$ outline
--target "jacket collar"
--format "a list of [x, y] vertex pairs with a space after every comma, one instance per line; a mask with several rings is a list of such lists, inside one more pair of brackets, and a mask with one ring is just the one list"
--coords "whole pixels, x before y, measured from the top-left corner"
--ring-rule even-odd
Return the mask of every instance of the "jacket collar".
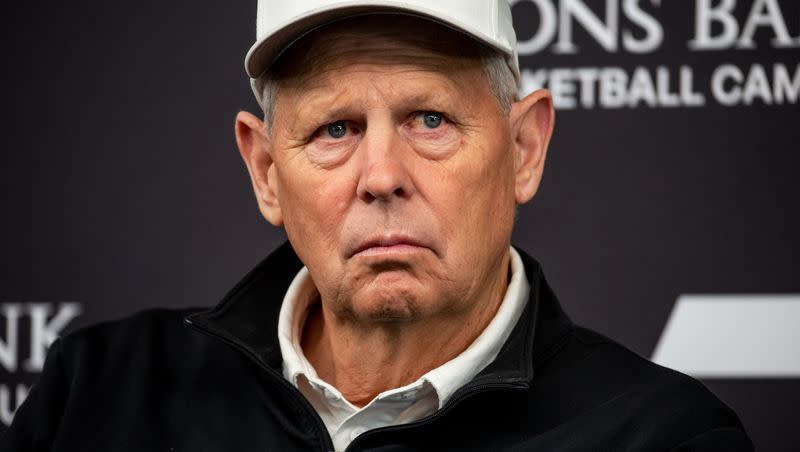
[[[282, 301], [291, 282], [303, 265], [287, 241], [273, 252], [238, 283], [219, 304], [211, 309], [186, 316], [186, 322], [235, 346], [264, 366], [275, 370], [280, 374], [282, 361], [278, 339], [278, 319]], [[555, 296], [544, 278], [540, 265], [526, 253], [515, 246], [521, 256], [531, 289], [528, 303], [512, 333], [495, 360], [475, 377], [471, 384], [496, 382], [529, 384], [533, 377], [534, 369], [563, 346], [572, 328], [572, 323], [561, 308]]]

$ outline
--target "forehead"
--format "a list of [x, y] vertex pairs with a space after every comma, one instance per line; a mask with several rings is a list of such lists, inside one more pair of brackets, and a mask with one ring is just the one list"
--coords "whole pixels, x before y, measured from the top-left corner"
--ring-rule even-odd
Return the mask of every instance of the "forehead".
[[282, 88], [289, 86], [299, 88], [352, 69], [356, 66], [371, 65], [379, 71], [399, 71], [413, 67], [441, 74], [454, 74], [482, 67], [480, 44], [462, 34], [444, 26], [430, 21], [410, 16], [391, 14], [375, 14], [355, 17], [335, 22], [312, 31], [290, 47], [275, 63], [270, 70], [270, 77]]

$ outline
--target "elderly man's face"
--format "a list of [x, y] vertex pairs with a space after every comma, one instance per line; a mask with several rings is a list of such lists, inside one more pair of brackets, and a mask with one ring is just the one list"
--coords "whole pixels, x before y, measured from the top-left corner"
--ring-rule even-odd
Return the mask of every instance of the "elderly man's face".
[[[276, 224], [283, 224], [294, 249], [308, 268], [325, 304], [341, 317], [361, 321], [399, 321], [448, 315], [475, 308], [475, 301], [504, 286], [507, 278], [508, 250], [516, 203], [527, 201], [525, 193], [520, 194], [517, 174], [521, 157], [513, 141], [509, 122], [492, 92], [480, 60], [468, 47], [466, 57], [451, 56], [460, 50], [446, 45], [448, 39], [460, 39], [438, 26], [405, 19], [366, 28], [328, 29], [284, 58], [272, 132], [265, 140], [269, 157], [262, 187], [255, 181], [266, 217]], [[444, 50], [403, 37], [410, 35], [443, 40]]]

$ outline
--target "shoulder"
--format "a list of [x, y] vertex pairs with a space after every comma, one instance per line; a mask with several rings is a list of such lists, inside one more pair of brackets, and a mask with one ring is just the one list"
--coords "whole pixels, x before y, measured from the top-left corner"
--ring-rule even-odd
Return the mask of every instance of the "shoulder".
[[604, 432], [628, 432], [633, 436], [657, 442], [658, 446], [671, 448], [694, 441], [710, 441], [720, 437], [727, 440], [733, 437], [742, 444], [749, 444], [743, 426], [735, 413], [699, 381], [682, 373], [655, 364], [605, 336], [582, 327], [575, 327], [559, 351], [538, 365], [532, 389], [549, 404], [561, 419], [552, 421], [572, 423], [577, 419], [596, 430], [595, 434], [603, 436]]
[[182, 309], [178, 310], [162, 309], [151, 309], [138, 312], [120, 319], [102, 322], [78, 329], [60, 339], [62, 348], [70, 350], [97, 347], [111, 348], [144, 345], [152, 342], [185, 335], [184, 317], [200, 310], [201, 309]]
[[637, 354], [617, 342], [586, 328], [576, 326], [560, 352], [539, 366], [540, 373], [557, 377], [558, 384], [566, 389], [582, 388], [578, 393], [588, 403], [612, 403], [614, 399], [627, 400], [632, 410], [646, 410], [653, 414], [673, 415], [681, 411], [687, 412], [699, 410], [706, 412], [715, 412], [720, 415], [731, 415], [735, 418], [732, 411], [725, 405], [698, 380], [674, 370], [660, 366]]
[[113, 373], [120, 377], [128, 373], [141, 375], [143, 370], [184, 361], [190, 357], [214, 345], [213, 341], [208, 341], [206, 337], [191, 330], [184, 322], [184, 318], [200, 309], [152, 309], [142, 311], [121, 319], [99, 323], [82, 328], [59, 339], [53, 346], [54, 359], [59, 359], [67, 375], [84, 373], [89, 368], [93, 378], [102, 373]]

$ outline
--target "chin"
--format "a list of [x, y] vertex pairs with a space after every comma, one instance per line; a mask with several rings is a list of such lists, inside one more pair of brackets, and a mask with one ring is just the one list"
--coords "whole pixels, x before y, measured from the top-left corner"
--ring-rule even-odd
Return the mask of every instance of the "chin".
[[408, 322], [417, 320], [427, 316], [436, 311], [443, 299], [438, 282], [431, 278], [429, 273], [407, 265], [387, 264], [378, 268], [374, 265], [357, 267], [357, 271], [345, 273], [335, 299], [334, 311], [344, 318], [370, 323], [381, 322]]
[[375, 322], [383, 322], [390, 323], [411, 321], [419, 317], [420, 311], [420, 295], [413, 292], [409, 287], [399, 286], [395, 284], [386, 284], [388, 285], [373, 286], [361, 291], [350, 301], [350, 309], [355, 318]]
[[379, 323], [404, 323], [412, 321], [417, 317], [412, 304], [403, 301], [395, 300], [387, 302], [382, 302], [370, 307], [363, 315], [372, 322]]

